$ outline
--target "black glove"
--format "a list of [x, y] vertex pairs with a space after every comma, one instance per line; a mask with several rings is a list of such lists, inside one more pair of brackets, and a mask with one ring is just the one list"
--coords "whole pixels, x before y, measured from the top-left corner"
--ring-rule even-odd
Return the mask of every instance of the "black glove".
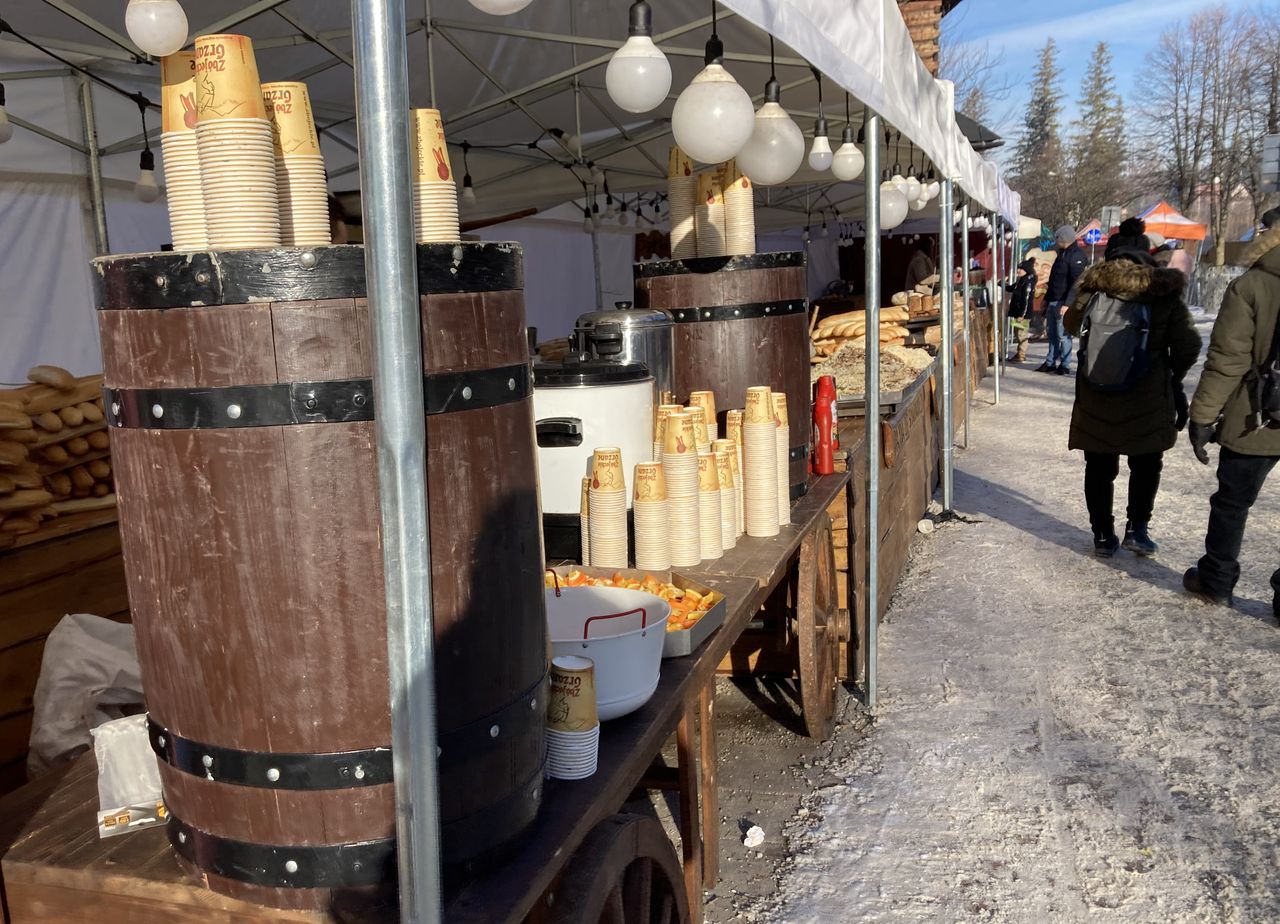
[[1209, 465], [1210, 459], [1206, 447], [1210, 443], [1216, 441], [1216, 425], [1199, 424], [1192, 422], [1189, 426], [1189, 438], [1196, 458], [1204, 465]]
[[1189, 419], [1189, 404], [1184, 389], [1180, 383], [1175, 383], [1174, 388], [1174, 401], [1176, 413], [1176, 418], [1175, 423], [1176, 429], [1179, 433], [1187, 426]]

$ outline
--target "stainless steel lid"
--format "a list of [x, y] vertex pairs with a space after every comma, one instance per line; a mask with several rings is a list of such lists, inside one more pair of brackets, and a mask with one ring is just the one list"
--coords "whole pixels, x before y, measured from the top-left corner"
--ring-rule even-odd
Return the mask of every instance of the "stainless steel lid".
[[533, 367], [535, 388], [577, 387], [596, 385], [614, 385], [651, 380], [648, 368], [641, 362], [626, 363], [615, 362], [586, 355], [570, 353], [563, 362], [550, 363], [536, 362]]
[[579, 316], [575, 324], [575, 330], [590, 331], [602, 324], [616, 324], [623, 331], [638, 329], [668, 327], [674, 324], [672, 316], [668, 311], [657, 309], [639, 309], [632, 307], [630, 302], [621, 302], [613, 309], [588, 312]]

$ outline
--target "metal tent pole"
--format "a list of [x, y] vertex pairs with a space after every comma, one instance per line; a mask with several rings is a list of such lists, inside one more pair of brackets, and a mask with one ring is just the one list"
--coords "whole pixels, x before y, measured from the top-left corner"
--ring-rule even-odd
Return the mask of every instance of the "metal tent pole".
[[877, 701], [879, 562], [879, 491], [881, 459], [880, 404], [880, 346], [878, 338], [881, 294], [880, 227], [880, 201], [879, 194], [881, 117], [869, 109], [863, 109], [866, 142], [864, 178], [865, 200], [865, 264], [866, 364], [865, 369], [867, 473], [867, 522], [866, 526], [867, 560], [866, 668], [865, 691], [867, 709], [874, 711]]
[[91, 84], [88, 80], [81, 78], [79, 94], [83, 127], [85, 152], [88, 158], [90, 203], [94, 224], [95, 249], [98, 255], [109, 254], [109, 239], [105, 211], [105, 206], [101, 168], [101, 158], [96, 129], [96, 118]]
[[405, 924], [432, 924], [441, 920], [439, 808], [437, 779], [434, 644], [425, 460], [426, 442], [420, 314], [411, 204], [408, 76], [404, 0], [353, 0], [353, 38], [366, 273], [373, 333], [379, 490], [385, 575], [387, 634], [401, 921]]
[[967, 450], [969, 446], [970, 419], [972, 412], [973, 358], [972, 359], [969, 271], [971, 256], [969, 220], [970, 216], [969, 203], [967, 197], [961, 208], [960, 226], [962, 243], [961, 249], [962, 283], [961, 291], [962, 331], [962, 345], [964, 360], [964, 412], [962, 447]]
[[953, 407], [954, 337], [954, 287], [952, 281], [954, 262], [954, 186], [951, 177], [943, 179], [940, 197], [940, 253], [939, 262], [943, 293], [941, 327], [942, 429], [940, 440], [942, 459], [942, 500], [944, 512], [951, 513], [954, 508], [954, 430]]
[[1004, 292], [1004, 282], [1001, 271], [1003, 264], [1004, 242], [1001, 227], [1002, 219], [995, 213], [991, 217], [992, 265], [992, 278], [995, 283], [992, 304], [994, 378], [994, 404], [999, 405], [1001, 394], [1001, 378], [1003, 361], [1007, 342], [1007, 334], [1003, 317], [1002, 304]]

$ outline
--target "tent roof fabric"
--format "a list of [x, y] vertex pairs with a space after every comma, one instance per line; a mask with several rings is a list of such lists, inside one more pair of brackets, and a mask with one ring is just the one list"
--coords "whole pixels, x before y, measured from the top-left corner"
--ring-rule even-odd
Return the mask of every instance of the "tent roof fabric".
[[1208, 229], [1205, 225], [1197, 223], [1184, 216], [1165, 201], [1161, 201], [1139, 215], [1146, 223], [1147, 231], [1161, 234], [1167, 239], [1203, 241], [1206, 237]]

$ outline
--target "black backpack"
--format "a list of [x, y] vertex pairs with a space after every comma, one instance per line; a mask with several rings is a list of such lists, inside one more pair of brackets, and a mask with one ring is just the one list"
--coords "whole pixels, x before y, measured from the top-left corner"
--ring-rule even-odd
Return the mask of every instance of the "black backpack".
[[1250, 385], [1253, 399], [1255, 429], [1280, 427], [1280, 319], [1278, 319], [1269, 357], [1251, 373]]
[[1100, 392], [1120, 393], [1131, 390], [1150, 368], [1150, 360], [1147, 350], [1151, 324], [1151, 310], [1145, 303], [1120, 299], [1098, 291], [1091, 296], [1086, 306], [1081, 326], [1080, 377], [1087, 385]]

